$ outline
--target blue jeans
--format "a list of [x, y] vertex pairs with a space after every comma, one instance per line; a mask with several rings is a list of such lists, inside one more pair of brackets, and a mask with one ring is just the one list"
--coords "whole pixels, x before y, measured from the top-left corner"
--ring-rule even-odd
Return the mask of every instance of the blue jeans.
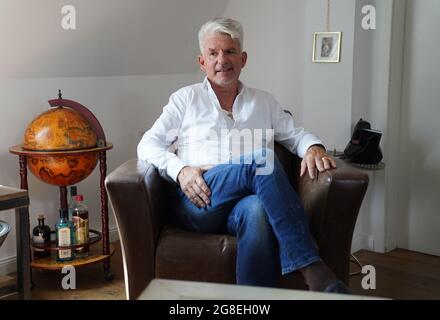
[[[266, 157], [261, 158], [261, 152], [254, 153], [241, 157], [239, 161], [220, 164], [205, 172], [203, 176], [211, 192], [210, 205], [204, 208], [198, 208], [187, 198], [181, 189], [177, 187], [177, 208], [176, 213], [181, 223], [187, 228], [194, 231], [208, 233], [229, 233], [237, 237], [237, 254], [236, 277], [237, 284], [265, 286], [276, 286], [281, 274], [286, 274], [307, 266], [312, 263], [321, 260], [310, 233], [307, 218], [299, 198], [290, 184], [281, 164], [272, 151], [267, 149]], [[255, 174], [259, 172], [273, 172], [270, 174]], [[261, 170], [267, 168], [271, 170]]]

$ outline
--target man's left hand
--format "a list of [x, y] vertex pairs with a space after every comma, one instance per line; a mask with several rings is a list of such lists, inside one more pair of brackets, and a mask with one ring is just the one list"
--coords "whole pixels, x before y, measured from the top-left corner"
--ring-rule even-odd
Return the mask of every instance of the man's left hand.
[[318, 145], [309, 147], [301, 163], [301, 167], [300, 174], [301, 177], [308, 171], [310, 178], [313, 179], [317, 176], [317, 171], [322, 172], [332, 169], [332, 168], [336, 168], [336, 164], [334, 160], [331, 156], [327, 154], [324, 148]]

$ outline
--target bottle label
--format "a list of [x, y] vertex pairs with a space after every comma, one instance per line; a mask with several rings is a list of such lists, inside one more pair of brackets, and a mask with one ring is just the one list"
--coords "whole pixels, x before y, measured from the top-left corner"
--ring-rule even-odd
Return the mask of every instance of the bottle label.
[[74, 216], [73, 219], [75, 234], [76, 244], [87, 244], [89, 240], [89, 223], [88, 219], [82, 219], [82, 218], [78, 216]]
[[[71, 244], [71, 233], [70, 228], [66, 227], [67, 228], [60, 228], [58, 231], [58, 245], [61, 246], [70, 246]], [[59, 258], [63, 259], [64, 258], [70, 258], [72, 255], [72, 251], [71, 249], [67, 249], [65, 250], [59, 250]]]

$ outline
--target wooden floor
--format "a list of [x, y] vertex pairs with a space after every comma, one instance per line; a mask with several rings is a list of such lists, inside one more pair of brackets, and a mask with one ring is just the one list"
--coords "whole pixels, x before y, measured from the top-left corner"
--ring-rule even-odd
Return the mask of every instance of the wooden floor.
[[[398, 249], [386, 254], [380, 254], [367, 251], [359, 251], [355, 255], [363, 265], [373, 265], [376, 270], [376, 290], [364, 290], [361, 286], [363, 274], [352, 276], [350, 280], [350, 287], [354, 294], [376, 296], [397, 299], [440, 299], [440, 257], [432, 256]], [[77, 269], [77, 290], [63, 290], [61, 286], [61, 280], [64, 275], [58, 272], [47, 272], [33, 271], [33, 280], [36, 285], [32, 292], [32, 299], [54, 299], [58, 300], [69, 299], [125, 299], [122, 263], [119, 242], [115, 244], [116, 252], [112, 259], [112, 270], [115, 277], [112, 282], [108, 282], [103, 278], [102, 263]], [[351, 267], [353, 272], [359, 269], [354, 262]]]
[[[385, 254], [380, 254], [363, 250], [355, 254], [363, 265], [371, 265], [375, 267], [376, 271], [376, 290], [366, 290], [362, 289], [361, 284], [363, 274], [352, 276], [350, 280], [350, 287], [354, 293], [364, 295], [387, 297], [395, 299], [440, 299], [440, 257], [418, 253], [400, 249], [397, 249]], [[360, 269], [354, 264], [352, 264], [353, 271]]]

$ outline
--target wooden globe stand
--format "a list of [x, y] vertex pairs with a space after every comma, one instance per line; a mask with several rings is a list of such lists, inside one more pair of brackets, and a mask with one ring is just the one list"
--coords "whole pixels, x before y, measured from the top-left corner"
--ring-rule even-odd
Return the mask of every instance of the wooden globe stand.
[[[107, 172], [106, 157], [106, 151], [112, 149], [113, 145], [105, 141], [105, 136], [102, 128], [95, 116], [85, 107], [74, 101], [61, 98], [61, 93], [59, 93], [59, 99], [50, 100], [49, 103], [52, 107], [65, 106], [75, 110], [87, 119], [96, 134], [98, 140], [97, 147], [85, 149], [60, 151], [35, 151], [24, 149], [22, 145], [13, 146], [9, 150], [11, 153], [19, 156], [20, 189], [28, 190], [27, 167], [28, 157], [37, 156], [65, 156], [89, 154], [98, 154], [100, 173], [100, 191], [101, 213], [102, 233], [99, 233], [99, 238], [102, 242], [102, 253], [90, 251], [90, 255], [88, 257], [65, 262], [58, 262], [50, 258], [41, 258], [31, 259], [30, 267], [35, 269], [54, 270], [61, 270], [65, 265], [80, 266], [89, 265], [94, 263], [103, 262], [105, 280], [111, 281], [114, 277], [110, 270], [110, 259], [114, 252], [114, 248], [110, 246], [109, 235], [108, 202], [107, 194], [104, 183]], [[68, 209], [67, 193], [67, 185], [59, 185], [60, 199], [60, 205], [61, 209]], [[49, 247], [44, 249], [52, 251], [69, 248], [74, 249], [75, 245], [67, 247], [57, 247], [56, 243], [52, 242]], [[88, 244], [90, 248], [92, 244], [96, 243], [96, 237], [92, 237]], [[92, 231], [96, 234], [96, 230]], [[34, 248], [38, 247], [33, 245]]]

